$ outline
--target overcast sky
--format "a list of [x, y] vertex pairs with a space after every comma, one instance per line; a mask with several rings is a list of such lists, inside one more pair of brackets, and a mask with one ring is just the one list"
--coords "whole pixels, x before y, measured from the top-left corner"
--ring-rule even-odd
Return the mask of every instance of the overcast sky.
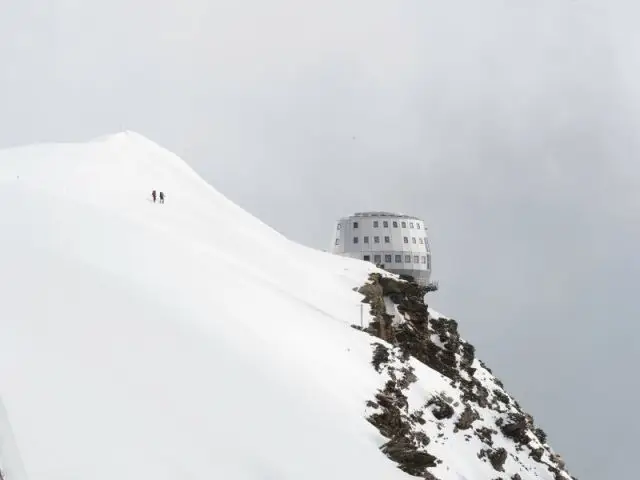
[[640, 31], [637, 24], [640, 6], [630, 0], [227, 0], [4, 0], [0, 9], [0, 147], [44, 141], [78, 141], [125, 129], [137, 131], [180, 155], [219, 191], [290, 238], [317, 248], [327, 248], [336, 218], [360, 210], [395, 210], [423, 217], [430, 230], [435, 278], [442, 285], [431, 306], [459, 320], [462, 334], [477, 346], [478, 353], [550, 435], [550, 442], [581, 480], [635, 478], [638, 416], [628, 413], [640, 392], [635, 367], [640, 361], [637, 286], [638, 277], [640, 150], [636, 134], [640, 120]]

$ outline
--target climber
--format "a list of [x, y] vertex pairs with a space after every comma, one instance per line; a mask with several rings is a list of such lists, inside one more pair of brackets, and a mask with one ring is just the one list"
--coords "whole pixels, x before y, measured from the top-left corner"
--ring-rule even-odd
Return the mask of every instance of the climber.
[[163, 204], [164, 202], [165, 196], [163, 192], [161, 192], [163, 191], [159, 192], [159, 203]]
[[153, 190], [152, 193], [153, 202], [155, 203], [156, 201], [156, 190]]

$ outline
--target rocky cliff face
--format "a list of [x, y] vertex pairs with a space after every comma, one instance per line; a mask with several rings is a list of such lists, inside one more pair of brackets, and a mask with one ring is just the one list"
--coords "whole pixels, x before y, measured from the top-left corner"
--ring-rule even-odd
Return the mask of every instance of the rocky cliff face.
[[[380, 449], [404, 471], [419, 478], [443, 480], [448, 478], [524, 480], [528, 478], [572, 480], [561, 457], [548, 445], [545, 433], [535, 425], [534, 421], [506, 391], [503, 385], [482, 362], [475, 358], [475, 348], [461, 338], [455, 320], [432, 314], [425, 303], [425, 289], [408, 279], [372, 274], [368, 283], [358, 290], [364, 295], [363, 302], [369, 304], [372, 321], [364, 328], [353, 326], [381, 340], [372, 342], [372, 365], [384, 378], [383, 385], [367, 404], [367, 418], [387, 440]], [[477, 477], [463, 477], [450, 462], [480, 462]], [[439, 458], [463, 441], [467, 452], [473, 451], [476, 458], [455, 459]], [[440, 374], [438, 381], [428, 382], [416, 375], [416, 368], [421, 364]]]

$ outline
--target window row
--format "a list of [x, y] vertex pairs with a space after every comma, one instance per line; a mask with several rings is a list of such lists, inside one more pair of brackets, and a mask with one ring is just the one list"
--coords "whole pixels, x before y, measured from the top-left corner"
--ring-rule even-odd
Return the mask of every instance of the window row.
[[[420, 238], [418, 238], [420, 244], [425, 244], [426, 242], [426, 237], [422, 238], [421, 236]], [[404, 243], [407, 244], [409, 243], [409, 238], [405, 236], [403, 239]], [[417, 243], [416, 238], [417, 237], [411, 237], [412, 243], [415, 244]]]
[[[426, 244], [428, 245], [426, 237], [421, 237], [417, 238], [415, 237], [411, 237], [412, 243], [417, 245], [418, 241], [422, 245]], [[381, 243], [381, 236], [373, 236], [373, 243], [377, 244]], [[363, 243], [368, 244], [370, 243], [370, 236], [363, 236]], [[391, 240], [389, 236], [384, 236], [384, 243], [391, 243]], [[359, 241], [359, 237], [353, 237], [353, 243], [358, 245]], [[404, 243], [407, 244], [409, 243], [409, 237], [404, 236], [403, 239]], [[336, 246], [340, 244], [340, 239], [336, 238], [335, 242]]]
[[[407, 228], [407, 224], [408, 222], [409, 228], [414, 229], [414, 222], [410, 222], [402, 221], [400, 222], [396, 221], [392, 221], [393, 228], [398, 228], [400, 224], [402, 228]], [[380, 221], [374, 219], [373, 224], [373, 228], [379, 228], [380, 224]], [[385, 220], [382, 223], [383, 228], [389, 228], [389, 221]], [[359, 228], [359, 221], [354, 221], [352, 225], [354, 229]], [[421, 223], [415, 223], [415, 228], [421, 229]], [[341, 229], [341, 225], [338, 223], [338, 229]]]
[[[403, 261], [403, 255], [397, 254], [396, 255], [386, 254], [384, 258], [385, 263], [394, 263], [393, 260], [395, 260], [395, 263], [403, 263], [427, 264], [427, 268], [431, 269], [431, 256], [422, 256], [414, 255], [413, 257], [410, 255], [404, 255], [404, 263]], [[373, 255], [373, 262], [376, 264], [382, 264], [382, 255]], [[371, 261], [371, 255], [364, 255], [363, 258], [366, 261]]]

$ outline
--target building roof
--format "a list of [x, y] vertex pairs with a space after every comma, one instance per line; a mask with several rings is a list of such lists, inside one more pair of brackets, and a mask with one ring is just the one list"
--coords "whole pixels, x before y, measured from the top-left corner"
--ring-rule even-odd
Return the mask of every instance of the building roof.
[[355, 213], [349, 217], [345, 218], [360, 217], [380, 217], [401, 218], [412, 219], [422, 221], [419, 217], [408, 215], [401, 213], [397, 213], [381, 211], [369, 211], [367, 212], [359, 212]]

